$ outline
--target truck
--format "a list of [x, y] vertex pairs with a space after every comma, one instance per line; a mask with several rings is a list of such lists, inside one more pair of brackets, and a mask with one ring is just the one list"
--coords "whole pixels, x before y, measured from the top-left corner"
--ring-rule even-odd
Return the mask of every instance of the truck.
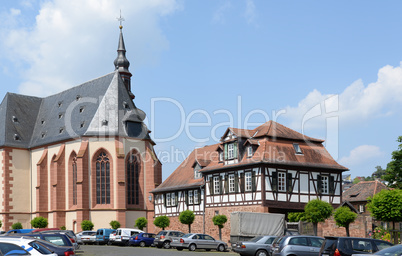
[[286, 234], [298, 234], [298, 230], [287, 230], [287, 224], [285, 220], [285, 214], [269, 213], [242, 212], [232, 212], [230, 218], [230, 224], [231, 228], [230, 237], [230, 243], [234, 244], [238, 241], [245, 241], [250, 239], [256, 236], [263, 235], [267, 235], [280, 236]]

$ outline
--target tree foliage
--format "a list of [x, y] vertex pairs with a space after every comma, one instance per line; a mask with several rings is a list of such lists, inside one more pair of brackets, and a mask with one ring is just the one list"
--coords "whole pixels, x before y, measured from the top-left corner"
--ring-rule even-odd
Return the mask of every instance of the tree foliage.
[[189, 233], [191, 233], [191, 224], [194, 222], [195, 218], [194, 212], [190, 210], [184, 210], [186, 211], [182, 211], [179, 216], [179, 221], [183, 224], [184, 224], [188, 225], [189, 229]]
[[224, 226], [224, 225], [227, 221], [227, 217], [224, 215], [215, 215], [212, 219], [212, 220], [214, 224], [215, 225], [219, 227], [219, 235], [221, 241], [222, 239], [222, 235], [221, 230]]
[[47, 218], [45, 218], [41, 216], [37, 217], [35, 217], [35, 218], [31, 220], [31, 223], [32, 227], [37, 228], [46, 228], [48, 226], [48, 222]]
[[397, 140], [400, 144], [399, 144], [398, 148], [399, 149], [392, 152], [392, 161], [387, 164], [386, 172], [384, 176], [383, 177], [384, 180], [389, 182], [388, 186], [393, 188], [402, 189], [402, 136], [399, 136]]
[[381, 177], [386, 174], [386, 169], [384, 169], [380, 166], [376, 166], [375, 169], [376, 167], [376, 171], [372, 173], [373, 181], [376, 178], [381, 179], [379, 178], [383, 178]]
[[148, 222], [148, 221], [145, 217], [142, 217], [138, 218], [135, 222], [135, 226], [137, 227], [141, 230], [143, 230], [143, 228], [147, 226]]
[[303, 212], [292, 212], [288, 213], [288, 218], [289, 222], [294, 222], [305, 221], [305, 213]]
[[23, 229], [22, 224], [19, 222], [15, 222], [17, 223], [12, 224], [11, 228], [14, 229]]
[[0, 229], [2, 226], [2, 221], [0, 219]]
[[113, 220], [108, 224], [110, 225], [112, 229], [116, 229], [120, 228], [121, 225], [120, 222], [116, 221], [118, 220]]
[[163, 230], [170, 225], [170, 221], [169, 217], [168, 217], [164, 215], [163, 216], [159, 216], [155, 218], [154, 223], [154, 225], [158, 227], [163, 229]]
[[[368, 197], [368, 209], [371, 213], [372, 216], [378, 220], [381, 220], [385, 222], [393, 222], [393, 230], [395, 230], [395, 222], [402, 222], [402, 189], [395, 189], [393, 190], [382, 190], [378, 193], [372, 197]], [[394, 243], [397, 243], [397, 236], [395, 232], [393, 236], [394, 240]]]
[[93, 221], [87, 220], [83, 220], [81, 223], [81, 227], [83, 231], [85, 231], [92, 230], [94, 226], [95, 225], [91, 222]]
[[378, 220], [381, 220], [387, 222], [402, 222], [402, 190], [398, 189], [393, 190], [383, 190], [378, 193], [372, 197], [368, 198], [368, 209], [371, 213], [372, 216]]
[[351, 211], [349, 207], [345, 206], [344, 206], [336, 209], [334, 213], [334, 218], [336, 222], [337, 225], [341, 227], [345, 227], [346, 231], [346, 235], [349, 237], [350, 236], [349, 229], [349, 225], [355, 221], [358, 215], [355, 212]]
[[333, 211], [333, 207], [327, 202], [318, 199], [314, 199], [307, 203], [304, 209], [305, 211], [305, 217], [306, 221], [313, 223], [313, 226], [315, 235], [317, 235], [317, 225], [319, 222], [323, 222], [331, 216]]

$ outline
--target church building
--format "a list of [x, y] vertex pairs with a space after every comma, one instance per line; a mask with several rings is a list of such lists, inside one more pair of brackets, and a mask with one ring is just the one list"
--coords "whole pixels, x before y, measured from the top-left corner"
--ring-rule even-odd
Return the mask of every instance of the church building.
[[[30, 221], [37, 216], [48, 218], [49, 226], [59, 228], [63, 226], [76, 232], [81, 230], [80, 224], [84, 220], [91, 220], [97, 228], [110, 228], [109, 221], [118, 220], [122, 227], [134, 227], [137, 217], [145, 217], [152, 220], [154, 213], [154, 206], [150, 198], [150, 191], [162, 182], [161, 165], [154, 151], [154, 143], [149, 135], [150, 132], [143, 121], [147, 115], [134, 104], [134, 95], [131, 89], [131, 78], [121, 26], [118, 46], [117, 57], [114, 62], [115, 71], [54, 95], [42, 98], [11, 93], [7, 93], [0, 106], [0, 178], [1, 182], [0, 197], [0, 219], [2, 223], [2, 230], [10, 230], [13, 223], [20, 222], [24, 228], [31, 228]], [[153, 231], [153, 225], [151, 220], [147, 231]]]

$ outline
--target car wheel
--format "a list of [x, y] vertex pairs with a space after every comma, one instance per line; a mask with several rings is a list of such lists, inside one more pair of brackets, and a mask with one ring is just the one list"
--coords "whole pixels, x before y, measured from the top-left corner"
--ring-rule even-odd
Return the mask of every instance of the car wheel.
[[211, 249], [204, 249], [207, 251], [211, 251]]
[[125, 241], [124, 244], [125, 246], [129, 246], [130, 245], [129, 241]]
[[225, 250], [225, 246], [221, 244], [218, 246], [218, 251], [220, 252], [224, 252]]
[[146, 245], [144, 241], [142, 241], [139, 243], [140, 247], [145, 247], [145, 245]]
[[178, 251], [182, 251], [184, 249], [182, 248], [176, 248]]
[[163, 248], [165, 249], [169, 249], [170, 247], [170, 242], [169, 241], [165, 241], [163, 244]]
[[256, 252], [256, 256], [268, 256], [268, 253], [264, 250], [259, 250]]
[[196, 249], [196, 245], [194, 244], [190, 244], [189, 249], [189, 251], [195, 251]]

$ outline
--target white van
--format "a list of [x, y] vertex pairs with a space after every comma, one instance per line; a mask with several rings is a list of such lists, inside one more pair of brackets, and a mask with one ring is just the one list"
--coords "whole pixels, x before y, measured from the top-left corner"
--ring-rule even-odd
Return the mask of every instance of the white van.
[[136, 235], [140, 233], [143, 233], [144, 231], [138, 229], [128, 228], [118, 228], [116, 231], [115, 241], [112, 243], [119, 244], [129, 245], [129, 240], [131, 236]]

